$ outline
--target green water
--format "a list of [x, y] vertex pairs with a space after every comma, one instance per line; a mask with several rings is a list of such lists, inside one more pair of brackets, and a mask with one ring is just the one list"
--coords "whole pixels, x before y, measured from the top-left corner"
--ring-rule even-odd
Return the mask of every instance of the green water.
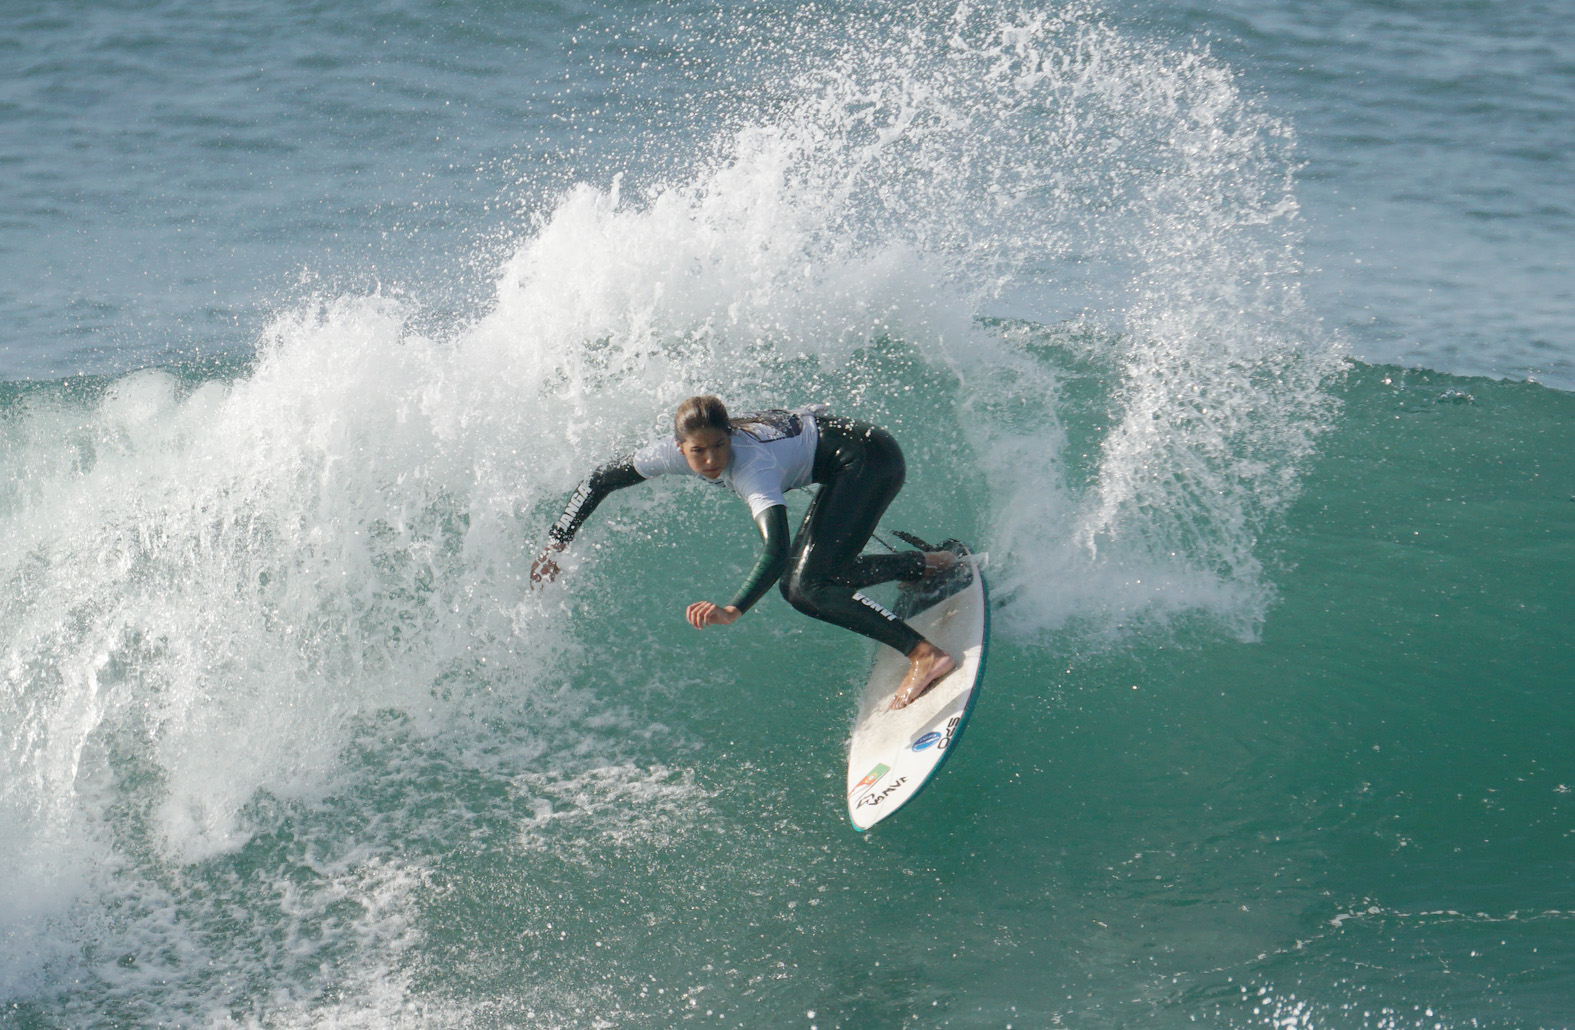
[[[864, 840], [846, 829], [838, 786], [855, 677], [847, 639], [772, 606], [721, 645], [699, 640], [675, 619], [638, 620], [603, 638], [604, 619], [585, 613], [598, 656], [574, 681], [599, 696], [588, 732], [642, 738], [619, 770], [545, 775], [441, 760], [394, 805], [438, 805], [468, 827], [436, 832], [429, 889], [417, 906], [426, 937], [410, 956], [416, 984], [453, 997], [485, 1024], [932, 1026], [1256, 1026], [1297, 1015], [1309, 1026], [1556, 1026], [1572, 993], [1569, 886], [1575, 766], [1567, 752], [1575, 659], [1566, 629], [1575, 598], [1575, 457], [1560, 445], [1575, 428], [1575, 399], [1546, 389], [1357, 366], [1343, 391], [1345, 409], [1277, 543], [1280, 599], [1253, 643], [1182, 629], [1100, 648], [995, 642], [988, 685], [966, 744], [919, 803]], [[634, 597], [688, 597], [681, 554], [621, 581]], [[544, 801], [555, 814], [521, 820]]]
[[[835, 784], [849, 699], [828, 706], [793, 686], [808, 670], [836, 669], [841, 640], [814, 627], [761, 626], [729, 650], [729, 673], [699, 674], [650, 712], [703, 744], [693, 761], [718, 825], [633, 861], [564, 871], [562, 900], [526, 892], [505, 926], [555, 913], [578, 933], [605, 937], [606, 973], [629, 975], [629, 956], [659, 942], [682, 957], [655, 977], [670, 988], [705, 986], [705, 1006], [753, 1026], [752, 997], [772, 1012], [813, 1010], [822, 1025], [1104, 1025], [1261, 1024], [1260, 1014], [1305, 1011], [1314, 1026], [1429, 1025], [1428, 1008], [1448, 1025], [1558, 1026], [1572, 986], [1568, 936], [1575, 766], [1567, 752], [1575, 661], [1566, 626], [1575, 606], [1575, 453], [1575, 400], [1542, 388], [1356, 366], [1342, 394], [1346, 407], [1279, 538], [1280, 596], [1256, 643], [1194, 635], [1134, 639], [1111, 651], [998, 642], [968, 743], [918, 806], [864, 843], [844, 832]], [[638, 1007], [658, 1023], [683, 1008], [645, 999]], [[782, 647], [810, 649], [791, 673], [780, 669]]]
[[[800, 618], [775, 596], [725, 637], [690, 631], [680, 613], [751, 558], [725, 497], [662, 488], [610, 502], [587, 533], [580, 583], [548, 604], [572, 631], [549, 660], [555, 672], [516, 695], [482, 663], [441, 676], [428, 705], [376, 707], [357, 716], [326, 794], [262, 788], [240, 814], [250, 833], [240, 849], [193, 862], [171, 859], [153, 816], [163, 774], [129, 735], [107, 735], [100, 767], [119, 778], [103, 820], [123, 883], [100, 897], [83, 953], [91, 991], [11, 1008], [5, 1026], [147, 1025], [165, 1012], [161, 982], [251, 1023], [424, 1026], [1067, 1026], [1560, 1027], [1575, 984], [1568, 889], [1575, 824], [1569, 619], [1575, 605], [1575, 397], [1542, 387], [1353, 365], [1335, 393], [1341, 405], [1295, 504], [1263, 542], [1278, 597], [1247, 639], [1206, 618], [1140, 622], [1114, 637], [1073, 621], [1054, 634], [997, 631], [984, 692], [965, 743], [919, 801], [866, 836], [847, 828], [841, 793], [846, 739], [866, 651], [840, 631]], [[890, 525], [952, 509], [985, 542], [991, 513], [948, 493], [921, 456]], [[287, 995], [259, 1008], [256, 983], [287, 983]], [[1011, 596], [995, 616], [1010, 627]]]

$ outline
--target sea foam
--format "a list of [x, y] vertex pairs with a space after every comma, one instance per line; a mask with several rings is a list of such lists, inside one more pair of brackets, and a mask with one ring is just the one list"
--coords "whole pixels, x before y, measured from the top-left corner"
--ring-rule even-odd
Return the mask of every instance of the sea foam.
[[[353, 782], [346, 750], [393, 719], [418, 738], [507, 740], [522, 770], [510, 783], [536, 799], [577, 782], [548, 756], [580, 748], [593, 698], [561, 692], [597, 634], [616, 633], [628, 610], [586, 620], [581, 598], [606, 598], [617, 569], [585, 561], [553, 593], [528, 590], [528, 564], [557, 505], [590, 465], [658, 432], [676, 401], [704, 390], [746, 407], [828, 400], [845, 413], [897, 427], [916, 468], [934, 441], [961, 440], [947, 455], [959, 484], [904, 501], [941, 536], [965, 525], [992, 554], [1001, 634], [1028, 644], [1070, 629], [1098, 640], [1185, 614], [1250, 638], [1274, 599], [1265, 546], [1333, 409], [1324, 385], [1340, 363], [1300, 302], [1291, 131], [1256, 108], [1209, 52], [1132, 39], [1076, 4], [1054, 17], [985, 5], [820, 24], [812, 11], [788, 19], [815, 44], [779, 61], [743, 30], [715, 41], [758, 79], [677, 172], [587, 180], [551, 198], [498, 272], [491, 306], [442, 334], [423, 329], [417, 301], [387, 294], [311, 296], [281, 310], [244, 371], [215, 379], [153, 371], [15, 396], [0, 427], [8, 463], [0, 541], [7, 747], [0, 773], [0, 837], [13, 869], [0, 900], [7, 938], [38, 959], [8, 972], [13, 994], [45, 994], [94, 939], [137, 959], [180, 948], [177, 912], [204, 905], [202, 879], [163, 876], [239, 855], [278, 812], [307, 812]], [[335, 891], [359, 897], [369, 920], [334, 937], [376, 984], [405, 951], [421, 860], [393, 863], [373, 827], [373, 850], [320, 867], [300, 911], [309, 922]], [[598, 761], [641, 789], [603, 791], [575, 810], [637, 840], [629, 811], [657, 793], [663, 820], [688, 796], [683, 772], [647, 775], [613, 738]], [[144, 980], [86, 961], [107, 996], [151, 999], [155, 982], [186, 981], [179, 1012], [205, 1020], [235, 1001], [187, 962], [164, 962]], [[265, 979], [301, 977], [308, 1007], [323, 995], [306, 965], [264, 955]], [[170, 883], [167, 906], [121, 904], [127, 884]]]

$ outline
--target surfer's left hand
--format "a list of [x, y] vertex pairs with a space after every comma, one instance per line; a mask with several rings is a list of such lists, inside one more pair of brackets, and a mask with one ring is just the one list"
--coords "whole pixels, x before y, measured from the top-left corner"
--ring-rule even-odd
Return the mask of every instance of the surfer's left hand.
[[697, 629], [703, 629], [710, 625], [728, 625], [737, 620], [743, 612], [731, 605], [724, 607], [718, 606], [711, 602], [703, 601], [691, 604], [686, 611], [686, 617], [689, 623]]
[[534, 589], [539, 585], [543, 585], [554, 580], [560, 570], [552, 556], [554, 552], [562, 552], [563, 546], [556, 544], [548, 544], [541, 552], [533, 562], [529, 574], [530, 588]]

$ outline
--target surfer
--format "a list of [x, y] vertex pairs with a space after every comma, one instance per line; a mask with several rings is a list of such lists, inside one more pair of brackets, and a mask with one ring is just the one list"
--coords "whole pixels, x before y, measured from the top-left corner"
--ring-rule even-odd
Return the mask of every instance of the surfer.
[[[577, 487], [530, 572], [532, 583], [552, 580], [559, 571], [553, 553], [564, 551], [588, 516], [610, 492], [665, 474], [694, 474], [709, 483], [728, 486], [747, 502], [764, 541], [762, 551], [749, 575], [726, 606], [702, 600], [688, 606], [685, 617], [696, 629], [733, 624], [776, 583], [790, 604], [804, 614], [847, 628], [898, 650], [910, 663], [890, 707], [905, 708], [953, 669], [956, 661], [890, 612], [855, 592], [860, 588], [894, 580], [915, 581], [950, 567], [956, 556], [944, 550], [865, 555], [860, 553], [904, 481], [905, 463], [901, 449], [890, 433], [873, 425], [825, 413], [823, 404], [796, 410], [767, 410], [730, 418], [721, 399], [701, 395], [682, 402], [674, 417], [674, 432], [630, 455], [600, 465]], [[785, 491], [820, 484], [797, 534], [790, 545]]]

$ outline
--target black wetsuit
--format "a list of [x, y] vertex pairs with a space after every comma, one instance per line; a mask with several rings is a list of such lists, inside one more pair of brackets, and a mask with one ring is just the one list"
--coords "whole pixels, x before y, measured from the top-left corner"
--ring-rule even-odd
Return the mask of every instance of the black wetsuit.
[[[925, 558], [920, 550], [881, 555], [861, 555], [884, 512], [904, 484], [905, 462], [897, 441], [885, 430], [862, 422], [824, 414], [814, 416], [819, 435], [814, 455], [812, 481], [820, 486], [795, 537], [789, 544], [786, 507], [776, 504], [756, 516], [764, 544], [760, 557], [730, 604], [745, 612], [777, 581], [785, 598], [799, 611], [866, 636], [908, 654], [925, 638], [880, 606], [854, 594], [858, 589], [893, 580], [918, 580], [925, 571]], [[575, 491], [565, 511], [548, 535], [561, 546], [566, 546], [591, 513], [610, 492], [645, 480], [629, 456], [599, 466]]]

